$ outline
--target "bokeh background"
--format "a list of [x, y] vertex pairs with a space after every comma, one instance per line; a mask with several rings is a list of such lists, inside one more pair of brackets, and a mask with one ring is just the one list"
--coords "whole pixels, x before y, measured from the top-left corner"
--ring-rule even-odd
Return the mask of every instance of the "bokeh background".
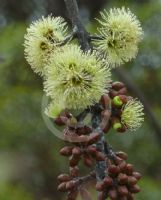
[[[41, 105], [43, 93], [42, 81], [39, 76], [35, 75], [25, 60], [23, 43], [26, 27], [34, 20], [39, 18], [43, 15], [47, 15], [51, 13], [56, 16], [60, 15], [68, 19], [63, 0], [23, 0], [19, 1], [15, 0], [0, 0], [0, 200], [65, 200], [64, 196], [57, 191], [57, 175], [63, 172], [68, 172], [68, 166], [67, 159], [59, 156], [59, 149], [63, 146], [64, 142], [55, 137], [47, 128], [43, 120], [41, 112]], [[124, 80], [129, 88], [130, 94], [141, 97], [142, 101], [146, 104], [146, 117], [144, 125], [135, 133], [120, 134], [112, 132], [108, 135], [108, 139], [113, 145], [114, 149], [127, 151], [129, 155], [129, 162], [133, 163], [136, 169], [142, 173], [143, 177], [140, 183], [142, 190], [140, 194], [136, 195], [136, 200], [157, 200], [161, 199], [161, 116], [161, 50], [161, 1], [159, 0], [93, 0], [79, 0], [79, 5], [82, 18], [88, 30], [95, 32], [97, 24], [94, 18], [99, 16], [99, 11], [104, 8], [109, 8], [115, 6], [124, 6], [128, 7], [138, 16], [142, 23], [145, 33], [143, 42], [140, 46], [140, 50], [137, 58], [130, 63], [118, 70], [113, 71], [114, 80]], [[96, 199], [93, 193], [93, 199]]]

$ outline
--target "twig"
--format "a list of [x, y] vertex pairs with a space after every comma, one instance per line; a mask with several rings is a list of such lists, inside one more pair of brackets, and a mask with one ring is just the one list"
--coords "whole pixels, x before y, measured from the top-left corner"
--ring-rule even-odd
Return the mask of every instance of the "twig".
[[78, 39], [80, 45], [82, 49], [82, 50], [86, 51], [91, 49], [90, 42], [89, 43], [90, 39], [89, 34], [84, 27], [81, 21], [79, 14], [78, 6], [76, 0], [64, 0], [65, 3], [67, 8], [70, 19], [72, 24], [73, 30], [77, 31], [76, 32], [76, 35]]

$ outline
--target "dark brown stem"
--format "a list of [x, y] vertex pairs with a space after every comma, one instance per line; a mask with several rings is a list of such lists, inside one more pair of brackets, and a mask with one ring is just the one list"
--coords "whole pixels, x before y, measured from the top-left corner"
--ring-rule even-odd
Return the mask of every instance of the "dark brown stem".
[[76, 33], [80, 46], [81, 46], [82, 50], [86, 51], [91, 49], [90, 43], [90, 39], [89, 34], [84, 27], [81, 21], [79, 14], [78, 6], [76, 0], [64, 0], [68, 11], [69, 17], [71, 21], [73, 29]]

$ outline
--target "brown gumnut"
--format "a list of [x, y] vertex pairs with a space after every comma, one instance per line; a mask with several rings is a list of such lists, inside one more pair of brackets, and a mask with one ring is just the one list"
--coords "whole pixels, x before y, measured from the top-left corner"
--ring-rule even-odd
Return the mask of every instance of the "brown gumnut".
[[99, 191], [103, 191], [104, 189], [104, 183], [102, 182], [98, 182], [96, 185], [96, 190]]
[[118, 186], [118, 192], [120, 196], [127, 196], [128, 194], [128, 190], [126, 186]]
[[109, 190], [108, 194], [111, 199], [112, 200], [117, 200], [118, 196], [117, 191], [114, 189], [110, 189], [112, 190]]
[[63, 147], [60, 151], [60, 154], [64, 156], [69, 156], [73, 153], [72, 152], [73, 147], [71, 147], [65, 146], [67, 147]]
[[128, 180], [128, 176], [126, 174], [120, 173], [118, 176], [118, 182], [121, 186], [122, 185], [126, 184]]
[[77, 181], [74, 181], [72, 180], [66, 183], [66, 188], [67, 190], [71, 190], [77, 186]]
[[64, 182], [60, 184], [57, 189], [59, 190], [57, 191], [66, 192], [67, 191], [66, 184], [66, 182]]
[[96, 154], [96, 160], [99, 161], [104, 161], [105, 159], [105, 155], [101, 152], [97, 151]]
[[97, 151], [96, 147], [92, 146], [88, 146], [86, 150], [87, 153], [93, 156], [95, 156]]
[[138, 185], [134, 185], [129, 188], [129, 189], [131, 193], [139, 193], [141, 190], [139, 186]]
[[100, 134], [98, 133], [92, 133], [89, 137], [88, 141], [88, 145], [90, 145], [97, 142], [99, 140], [100, 136]]
[[128, 96], [124, 95], [119, 95], [120, 98], [123, 103], [126, 104], [128, 100]]
[[57, 179], [58, 179], [58, 181], [62, 182], [66, 182], [71, 180], [71, 177], [67, 174], [63, 174], [59, 175]]
[[142, 176], [141, 175], [139, 172], [133, 172], [132, 175], [138, 180], [140, 180]]
[[79, 148], [81, 147], [74, 147], [72, 151], [72, 154], [75, 156], [80, 156], [82, 153], [81, 149]]
[[104, 193], [105, 192], [99, 192], [98, 196], [98, 200], [105, 200]]
[[114, 157], [114, 162], [116, 165], [120, 165], [123, 161], [123, 159], [117, 156]]
[[123, 88], [125, 87], [124, 83], [120, 82], [113, 82], [112, 85], [112, 89], [113, 89], [117, 91], [118, 91]]
[[67, 196], [67, 200], [76, 200], [76, 199], [78, 195], [78, 191], [77, 190], [75, 191], [70, 191]]
[[118, 175], [120, 171], [119, 167], [118, 167], [114, 165], [110, 165], [108, 169], [108, 171], [111, 177], [112, 176], [113, 177], [114, 175], [114, 177]]
[[80, 159], [80, 156], [74, 156], [72, 155], [69, 159], [69, 163], [71, 167], [73, 167], [77, 165]]
[[118, 91], [118, 95], [126, 95], [127, 93], [127, 88], [125, 87], [123, 88]]
[[92, 167], [93, 163], [93, 161], [91, 157], [87, 155], [84, 155], [84, 164], [88, 167]]
[[120, 170], [121, 172], [125, 172], [126, 170], [127, 163], [124, 161], [122, 161], [119, 165]]
[[104, 96], [103, 94], [100, 100], [100, 102], [104, 109], [107, 109], [108, 108], [110, 103], [110, 99], [108, 94], [104, 94]]
[[127, 164], [126, 167], [126, 172], [128, 175], [132, 175], [132, 174], [134, 170], [133, 165], [131, 164]]
[[134, 177], [133, 176], [129, 176], [128, 179], [128, 183], [131, 187], [131, 185], [135, 185], [136, 184], [138, 180]]
[[109, 177], [105, 177], [103, 181], [104, 181], [104, 184], [108, 187], [112, 186], [113, 184], [113, 179]]
[[120, 158], [124, 160], [127, 160], [128, 156], [125, 152], [119, 151], [120, 152], [116, 152], [116, 155]]
[[112, 89], [109, 93], [109, 95], [112, 99], [113, 98], [116, 96], [118, 96], [118, 92], [117, 92], [113, 90]]
[[78, 177], [79, 173], [79, 169], [76, 165], [75, 167], [70, 167], [70, 175], [73, 177]]

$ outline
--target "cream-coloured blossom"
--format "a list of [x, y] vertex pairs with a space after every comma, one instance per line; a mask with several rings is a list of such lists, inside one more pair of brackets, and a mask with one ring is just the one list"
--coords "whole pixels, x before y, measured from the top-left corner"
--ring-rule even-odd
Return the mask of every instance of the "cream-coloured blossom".
[[101, 40], [96, 40], [95, 43], [97, 47], [107, 58], [109, 63], [113, 65], [113, 68], [114, 66], [122, 64], [131, 60], [131, 59], [136, 57], [138, 50], [138, 44], [141, 40], [143, 35], [143, 33], [140, 22], [137, 18], [130, 10], [123, 7], [124, 8], [114, 8], [109, 10], [111, 11], [107, 12], [108, 11], [101, 12], [101, 15], [102, 19], [98, 20], [101, 25], [102, 26], [98, 29], [100, 34], [102, 38]]
[[58, 48], [58, 43], [62, 42], [64, 39], [66, 35], [66, 24], [63, 19], [63, 18], [59, 17], [55, 17], [49, 16], [47, 18], [43, 17], [37, 21], [33, 22], [27, 30], [27, 34], [25, 36], [25, 40], [24, 44], [25, 48], [25, 56], [28, 62], [31, 66], [34, 71], [39, 74], [44, 75], [44, 67], [47, 63], [51, 56], [52, 53], [53, 55]]
[[63, 51], [55, 54], [54, 58], [52, 59], [50, 64], [47, 68], [47, 78], [44, 84], [47, 95], [54, 99], [58, 99], [58, 101], [63, 101], [66, 108], [71, 109], [80, 109], [85, 108], [99, 101], [101, 95], [107, 92], [109, 85], [111, 73], [109, 67], [105, 66], [103, 62], [98, 59], [94, 53], [88, 52], [84, 53], [78, 46], [74, 45], [70, 45], [65, 47], [64, 47]]
[[122, 110], [121, 121], [128, 129], [133, 131], [140, 127], [142, 124], [142, 123], [144, 120], [143, 106], [141, 102], [135, 99], [133, 99], [129, 100], [123, 107]]

